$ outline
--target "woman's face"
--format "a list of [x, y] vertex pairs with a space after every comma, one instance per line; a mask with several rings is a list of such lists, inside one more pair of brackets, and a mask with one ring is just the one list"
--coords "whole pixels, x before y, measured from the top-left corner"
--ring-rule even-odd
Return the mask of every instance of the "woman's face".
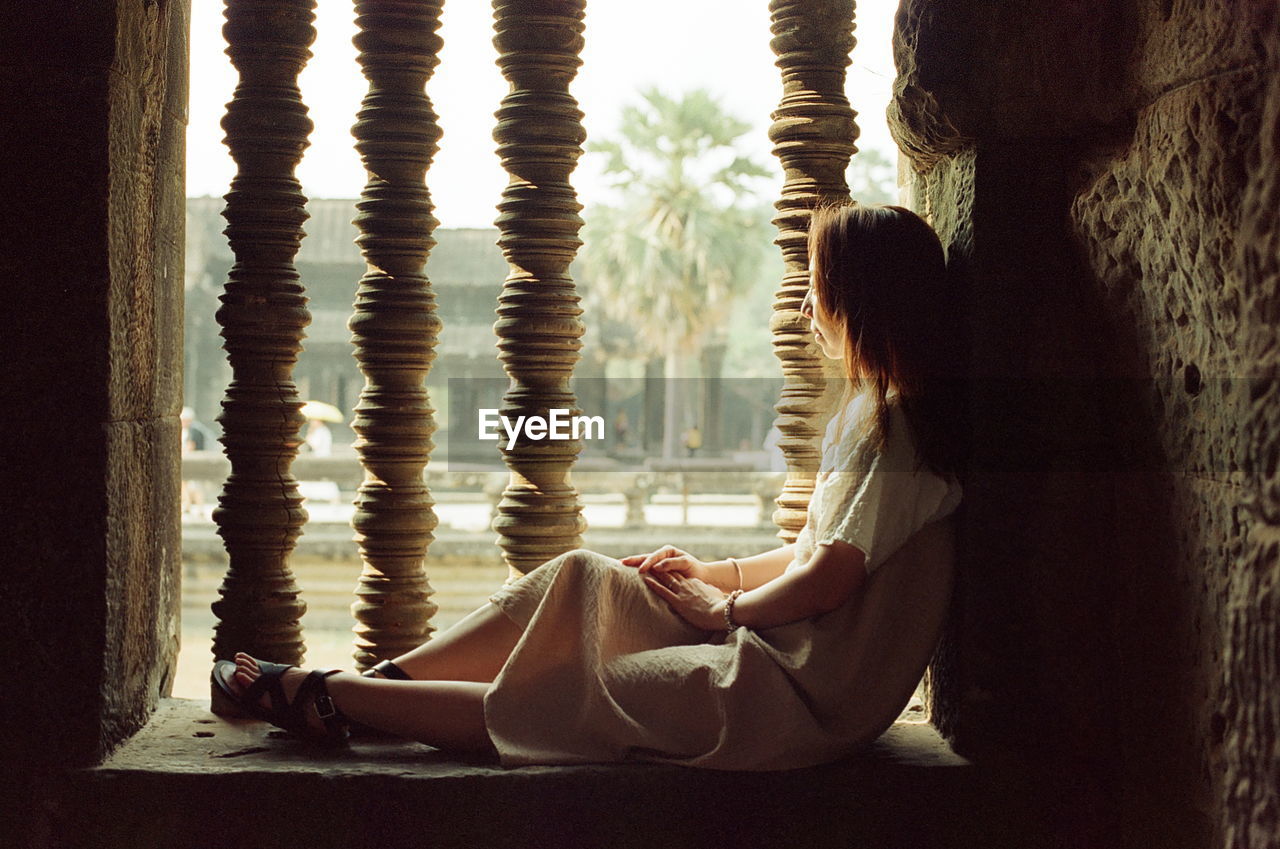
[[814, 335], [815, 342], [819, 345], [826, 357], [833, 359], [843, 359], [845, 355], [845, 346], [844, 329], [831, 314], [823, 310], [817, 297], [813, 283], [813, 273], [811, 269], [810, 285], [809, 290], [801, 305], [801, 312], [810, 322], [810, 328]]

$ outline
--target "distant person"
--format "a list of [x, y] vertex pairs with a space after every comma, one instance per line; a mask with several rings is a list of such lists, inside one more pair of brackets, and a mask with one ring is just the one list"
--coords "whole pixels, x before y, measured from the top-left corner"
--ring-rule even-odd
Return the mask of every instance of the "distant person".
[[311, 453], [319, 457], [327, 457], [332, 455], [333, 441], [332, 433], [326, 422], [314, 418], [309, 420], [307, 431], [304, 440], [304, 444]]
[[209, 429], [195, 419], [192, 407], [183, 407], [180, 413], [181, 435], [181, 449], [183, 454], [212, 449], [213, 436]]
[[698, 451], [702, 446], [702, 435], [700, 430], [696, 424], [686, 430], [684, 436], [684, 445], [689, 458], [695, 457]]
[[768, 457], [769, 471], [774, 472], [786, 472], [787, 468], [785, 456], [780, 446], [782, 435], [780, 428], [775, 423], [768, 432], [763, 443], [763, 448]]
[[776, 770], [814, 765], [846, 755], [882, 733], [906, 706], [936, 646], [950, 594], [953, 532], [949, 518], [962, 497], [955, 470], [954, 408], [942, 392], [954, 359], [949, 321], [958, 311], [948, 288], [942, 247], [928, 224], [904, 208], [856, 205], [814, 212], [810, 229], [811, 289], [801, 308], [824, 355], [841, 361], [853, 390], [829, 426], [805, 525], [795, 543], [750, 556], [705, 562], [669, 545], [619, 560], [581, 549], [563, 553], [496, 591], [485, 605], [430, 641], [360, 675], [266, 663], [242, 653], [214, 664], [214, 685], [248, 712], [311, 740], [341, 743], [351, 721], [448, 750], [487, 750], [507, 766], [641, 760], [719, 769]]
[[[206, 428], [196, 422], [193, 408], [184, 406], [180, 412], [180, 452], [183, 457], [199, 451], [205, 451], [211, 447], [212, 439]], [[204, 503], [203, 485], [198, 481], [188, 478], [184, 472], [180, 487], [180, 500], [182, 512], [198, 513], [202, 510]]]
[[629, 430], [629, 420], [625, 409], [620, 409], [614, 420], [613, 426], [615, 437], [615, 446], [620, 449], [627, 447], [627, 443]]

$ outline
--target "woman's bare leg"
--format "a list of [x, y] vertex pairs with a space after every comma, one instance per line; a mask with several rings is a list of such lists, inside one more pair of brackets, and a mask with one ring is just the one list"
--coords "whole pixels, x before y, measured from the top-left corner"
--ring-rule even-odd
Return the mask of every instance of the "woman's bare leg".
[[[487, 683], [458, 681], [397, 681], [366, 678], [350, 673], [339, 673], [326, 678], [326, 686], [335, 706], [350, 719], [402, 737], [445, 749], [469, 751], [494, 750], [484, 724], [483, 698], [489, 687]], [[237, 671], [232, 681], [241, 693], [260, 675], [257, 660], [240, 652], [236, 657]], [[285, 672], [280, 681], [287, 698], [291, 700], [307, 673], [295, 667]], [[308, 713], [309, 723], [319, 730], [324, 726], [311, 708]]]
[[490, 686], [486, 683], [463, 681], [393, 681], [364, 678], [356, 675], [338, 674], [327, 679], [328, 690], [336, 706], [351, 719], [397, 736], [445, 749], [466, 751], [493, 750], [485, 725], [483, 699]]
[[425, 643], [394, 659], [394, 663], [415, 681], [492, 682], [502, 668], [523, 632], [496, 604], [487, 603]]

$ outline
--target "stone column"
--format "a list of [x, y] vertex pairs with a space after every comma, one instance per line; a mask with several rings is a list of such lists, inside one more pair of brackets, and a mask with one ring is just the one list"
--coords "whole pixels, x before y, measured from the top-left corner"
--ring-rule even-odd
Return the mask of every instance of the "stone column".
[[816, 205], [850, 200], [845, 175], [857, 135], [854, 113], [844, 93], [845, 73], [853, 43], [854, 0], [771, 0], [773, 46], [781, 72], [784, 92], [769, 132], [786, 176], [774, 223], [778, 228], [785, 270], [780, 290], [776, 293], [771, 327], [775, 352], [781, 361], [784, 383], [777, 406], [780, 443], [789, 471], [773, 517], [783, 542], [793, 542], [803, 526], [820, 459], [820, 438], [831, 408], [839, 396], [837, 385], [840, 373], [824, 363], [799, 308], [809, 288], [807, 238], [810, 215]]
[[367, 0], [356, 3], [359, 59], [370, 85], [353, 131], [369, 177], [354, 221], [362, 233], [357, 240], [369, 268], [360, 282], [351, 329], [360, 366], [366, 378], [353, 425], [365, 476], [357, 494], [353, 524], [364, 564], [352, 610], [356, 624], [355, 659], [361, 670], [415, 647], [428, 639], [435, 608], [423, 561], [437, 521], [423, 476], [436, 426], [424, 381], [433, 361], [441, 323], [436, 314], [435, 299], [423, 270], [437, 223], [424, 179], [441, 133], [424, 86], [438, 62], [441, 2], [428, 0]]
[[[500, 107], [494, 135], [503, 166], [511, 177], [499, 205], [499, 244], [511, 268], [500, 296], [495, 331], [499, 338], [500, 358], [511, 381], [501, 412], [504, 416], [547, 415], [550, 408], [563, 408], [579, 414], [569, 381], [581, 347], [582, 313], [568, 267], [580, 245], [581, 209], [569, 180], [585, 139], [580, 110], [567, 88], [581, 63], [584, 0], [495, 0], [495, 43], [500, 55], [497, 63], [511, 86]], [[568, 472], [581, 447], [580, 441], [522, 440], [503, 452], [511, 475], [493, 524], [513, 576], [529, 570], [580, 544], [586, 522]]]
[[293, 262], [303, 236], [305, 198], [294, 175], [312, 128], [296, 79], [311, 54], [308, 48], [314, 39], [314, 0], [227, 0], [225, 34], [229, 46], [227, 52], [241, 77], [222, 123], [237, 172], [225, 201], [226, 234], [235, 258], [217, 314], [233, 375], [221, 407], [222, 441], [232, 468], [213, 514], [228, 553], [229, 568], [212, 609], [217, 617], [213, 650], [216, 658], [230, 658], [239, 649], [271, 661], [299, 664], [304, 652], [300, 621], [305, 608], [287, 561], [307, 517], [290, 468], [300, 443], [301, 405], [292, 374], [309, 316], [301, 280]]
[[0, 688], [0, 723], [12, 731], [0, 737], [0, 759], [8, 779], [0, 782], [0, 844], [25, 847], [57, 843], [62, 806], [53, 803], [57, 776], [70, 767], [96, 764], [147, 721], [160, 699], [169, 695], [178, 656], [181, 567], [179, 413], [182, 403], [183, 140], [186, 122], [188, 4], [182, 0], [161, 3], [18, 3], [4, 6], [0, 101], [6, 117], [0, 183], [13, 215], [0, 235], [0, 279], [5, 280], [0, 356], [5, 372], [0, 385], [0, 547], [5, 553], [0, 575], [0, 652], [39, 676], [28, 685], [13, 678]]

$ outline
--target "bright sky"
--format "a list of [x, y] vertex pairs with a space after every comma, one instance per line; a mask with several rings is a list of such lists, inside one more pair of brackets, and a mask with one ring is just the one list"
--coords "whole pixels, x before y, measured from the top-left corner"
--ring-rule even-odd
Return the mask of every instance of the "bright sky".
[[[672, 95], [698, 87], [710, 90], [731, 112], [754, 125], [743, 141], [745, 153], [776, 168], [766, 131], [781, 94], [780, 76], [770, 47], [768, 0], [648, 0], [640, 5], [609, 0], [588, 0], [583, 66], [570, 89], [579, 102], [589, 138], [608, 138], [616, 128], [621, 107], [636, 100], [636, 90], [652, 85]], [[491, 137], [495, 112], [507, 87], [494, 61], [491, 5], [483, 0], [447, 0], [443, 13], [441, 62], [426, 88], [445, 132], [427, 179], [442, 227], [488, 227], [494, 222], [495, 206], [506, 183]], [[299, 82], [316, 128], [297, 175], [309, 197], [358, 197], [366, 179], [349, 132], [367, 85], [355, 61], [353, 4], [347, 0], [318, 0], [314, 55]], [[187, 195], [225, 195], [234, 171], [219, 124], [237, 76], [223, 52], [221, 0], [192, 0], [190, 121], [188, 130]], [[856, 45], [846, 87], [860, 126], [859, 148], [895, 152], [884, 118], [893, 76], [890, 36], [897, 0], [858, 0]], [[611, 198], [597, 156], [585, 155], [572, 178], [584, 205]], [[773, 194], [782, 187], [780, 170]]]

